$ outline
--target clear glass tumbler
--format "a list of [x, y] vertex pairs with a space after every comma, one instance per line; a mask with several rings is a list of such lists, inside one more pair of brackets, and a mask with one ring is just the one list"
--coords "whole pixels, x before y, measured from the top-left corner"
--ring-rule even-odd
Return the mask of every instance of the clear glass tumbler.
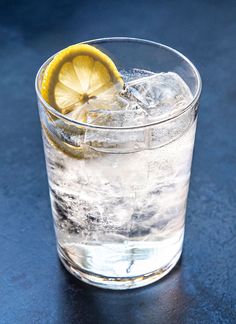
[[162, 116], [152, 123], [126, 126], [109, 126], [88, 124], [72, 120], [47, 104], [41, 95], [41, 82], [45, 69], [53, 58], [49, 58], [41, 67], [36, 78], [36, 88], [43, 138], [52, 210], [57, 240], [58, 254], [65, 267], [79, 279], [96, 286], [113, 289], [125, 289], [143, 286], [158, 280], [165, 275], [174, 267], [181, 255], [183, 242], [186, 207], [197, 118], [199, 97], [201, 92], [201, 81], [198, 71], [186, 57], [172, 48], [150, 41], [127, 38], [110, 38], [89, 41], [85, 43], [93, 45], [109, 55], [117, 65], [118, 70], [127, 71], [134, 68], [155, 72], [175, 72], [183, 79], [191, 91], [192, 99], [190, 103], [167, 118]]

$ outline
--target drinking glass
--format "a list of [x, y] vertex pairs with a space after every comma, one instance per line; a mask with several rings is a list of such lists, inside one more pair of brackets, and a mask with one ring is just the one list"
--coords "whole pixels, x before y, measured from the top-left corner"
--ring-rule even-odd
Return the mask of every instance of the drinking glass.
[[53, 219], [56, 233], [58, 254], [65, 267], [78, 278], [92, 285], [112, 289], [125, 289], [143, 286], [158, 280], [169, 272], [176, 264], [182, 252], [186, 207], [191, 169], [191, 165], [197, 119], [199, 98], [201, 91], [201, 79], [195, 66], [183, 55], [170, 47], [150, 41], [130, 38], [106, 38], [84, 42], [100, 49], [112, 58], [119, 71], [129, 71], [134, 68], [155, 73], [166, 72], [173, 72], [178, 74], [189, 88], [192, 98], [188, 104], [167, 117], [162, 114], [151, 123], [123, 124], [119, 121], [115, 125], [93, 124], [76, 121], [60, 113], [46, 102], [41, 95], [41, 83], [46, 68], [53, 58], [49, 58], [40, 68], [36, 78], [36, 88], [46, 162]]

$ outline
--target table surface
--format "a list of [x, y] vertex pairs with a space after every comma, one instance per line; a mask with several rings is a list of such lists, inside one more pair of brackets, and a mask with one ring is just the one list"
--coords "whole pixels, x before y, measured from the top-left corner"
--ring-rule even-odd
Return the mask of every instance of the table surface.
[[[236, 111], [235, 107], [236, 97], [236, 3], [232, 1], [135, 1], [70, 1], [4, 1], [0, 2], [0, 104], [1, 108], [0, 175], [0, 241], [1, 251], [0, 274], [0, 323], [111, 323], [115, 324], [132, 323], [236, 323]], [[60, 49], [77, 42], [98, 37], [122, 35], [149, 39], [169, 45], [181, 51], [193, 61], [199, 69], [203, 80], [203, 88], [187, 213], [185, 242], [182, 260], [167, 277], [152, 285], [131, 291], [107, 291], [82, 284], [63, 269], [57, 257], [49, 200], [44, 158], [34, 87], [34, 78], [37, 70], [44, 60]]]

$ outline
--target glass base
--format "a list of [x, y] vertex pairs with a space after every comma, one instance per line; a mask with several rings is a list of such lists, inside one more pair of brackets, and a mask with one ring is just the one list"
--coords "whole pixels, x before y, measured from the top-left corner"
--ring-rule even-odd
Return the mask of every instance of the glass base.
[[96, 274], [91, 272], [85, 271], [77, 266], [72, 262], [71, 262], [63, 251], [62, 247], [59, 244], [57, 248], [58, 250], [58, 254], [61, 261], [67, 270], [77, 278], [84, 282], [97, 287], [101, 288], [117, 290], [121, 290], [137, 288], [148, 285], [157, 281], [169, 273], [174, 267], [177, 263], [181, 255], [182, 250], [178, 252], [175, 256], [166, 266], [149, 273], [138, 276], [132, 277], [108, 277]]

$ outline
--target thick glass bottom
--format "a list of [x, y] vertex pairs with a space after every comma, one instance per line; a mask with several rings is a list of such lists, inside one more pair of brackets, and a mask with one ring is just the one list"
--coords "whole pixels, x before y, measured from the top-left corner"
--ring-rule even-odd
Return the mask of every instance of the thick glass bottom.
[[77, 278], [84, 282], [94, 286], [107, 289], [120, 290], [131, 289], [140, 287], [148, 285], [157, 281], [169, 273], [174, 267], [177, 263], [181, 255], [182, 249], [171, 259], [169, 263], [164, 266], [149, 273], [137, 276], [131, 277], [108, 277], [96, 274], [82, 269], [76, 265], [73, 261], [69, 259], [67, 255], [64, 251], [62, 247], [58, 244], [58, 254], [61, 261], [67, 270]]

